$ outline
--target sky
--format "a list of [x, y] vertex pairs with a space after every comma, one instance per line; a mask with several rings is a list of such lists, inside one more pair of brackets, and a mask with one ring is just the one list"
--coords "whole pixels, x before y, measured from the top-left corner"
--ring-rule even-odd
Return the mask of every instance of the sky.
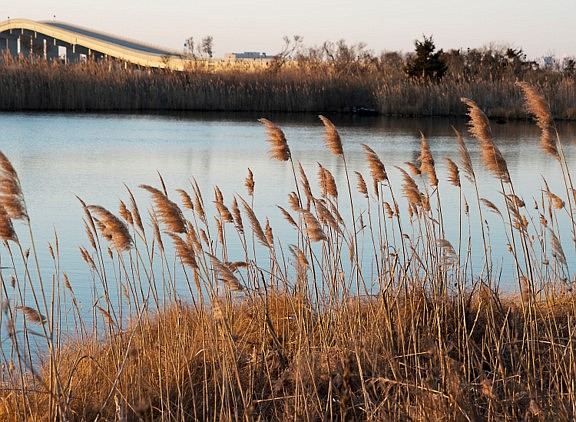
[[24, 18], [36, 20], [59, 20], [168, 48], [179, 52], [183, 51], [185, 39], [192, 37], [198, 41], [208, 35], [213, 36], [214, 57], [222, 57], [229, 52], [256, 51], [274, 55], [282, 49], [284, 36], [301, 35], [305, 46], [319, 46], [325, 41], [345, 40], [348, 44], [365, 43], [369, 49], [378, 54], [385, 51], [413, 52], [415, 40], [432, 35], [437, 47], [445, 50], [463, 48], [479, 48], [491, 45], [522, 48], [530, 60], [545, 56], [576, 56], [576, 0], [489, 0], [477, 1], [455, 0], [315, 0], [296, 0], [275, 2], [262, 0], [167, 0], [163, 1], [119, 0], [27, 0], [23, 1], [4, 2], [2, 20], [9, 18]]

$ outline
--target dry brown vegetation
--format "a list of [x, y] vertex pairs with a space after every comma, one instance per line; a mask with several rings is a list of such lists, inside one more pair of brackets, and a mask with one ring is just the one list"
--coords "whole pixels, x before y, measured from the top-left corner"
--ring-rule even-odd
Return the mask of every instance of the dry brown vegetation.
[[[473, 100], [463, 99], [470, 115], [470, 133], [480, 141], [484, 163], [501, 184], [503, 208], [479, 196], [473, 165], [461, 136], [455, 133], [460, 154], [452, 159], [448, 175], [436, 174], [435, 160], [423, 135], [420, 162], [407, 164], [400, 186], [393, 186], [378, 153], [365, 144], [366, 168], [355, 172], [358, 191], [353, 194], [346, 166], [346, 186], [332, 186], [330, 168], [321, 167], [317, 194], [303, 168], [293, 164], [286, 135], [272, 122], [262, 118], [277, 165], [291, 165], [295, 185], [282, 212], [295, 234], [294, 243], [286, 244], [274, 236], [273, 225], [260, 219], [253, 203], [258, 194], [258, 177], [248, 170], [247, 193], [226, 201], [218, 187], [214, 191], [214, 209], [209, 208], [199, 186], [193, 181], [190, 190], [179, 189], [180, 207], [162, 180], [159, 188], [143, 185], [153, 201], [146, 219], [130, 191], [117, 216], [103, 207], [82, 203], [89, 245], [80, 251], [93, 276], [92, 317], [83, 316], [67, 276], [59, 270], [57, 241], [49, 248], [56, 270], [49, 277], [38, 269], [36, 249], [24, 250], [11, 222], [16, 218], [30, 224], [16, 171], [4, 155], [0, 156], [0, 234], [3, 239], [3, 333], [11, 347], [4, 347], [0, 415], [7, 420], [568, 420], [576, 416], [574, 319], [576, 304], [565, 247], [574, 247], [575, 201], [570, 170], [545, 103], [530, 86], [522, 84], [515, 89], [524, 90], [541, 127], [554, 137], [543, 137], [543, 148], [563, 170], [566, 192], [551, 192], [547, 185], [531, 211], [514, 192], [514, 185], [483, 112]], [[500, 215], [514, 261], [517, 292], [501, 292], [482, 212], [488, 210]], [[445, 239], [440, 190], [458, 189], [461, 197], [458, 239]], [[329, 119], [321, 118], [326, 130], [326, 145], [339, 159], [346, 160], [346, 145]], [[473, 269], [470, 263], [473, 248], [483, 250], [483, 267]], [[481, 225], [482, 239], [466, 240], [471, 225]], [[572, 232], [567, 239], [557, 222], [567, 215]], [[239, 239], [240, 251], [227, 246], [233, 237]], [[34, 357], [37, 342], [41, 342], [42, 359]], [[176, 291], [187, 285], [187, 295]]]
[[426, 116], [465, 115], [466, 108], [459, 102], [460, 97], [474, 98], [488, 116], [503, 119], [526, 118], [527, 114], [515, 82], [524, 79], [546, 97], [555, 119], [576, 119], [576, 82], [574, 69], [538, 68], [515, 57], [516, 62], [498, 51], [452, 51], [444, 54], [449, 70], [439, 84], [410, 79], [402, 70], [407, 58], [397, 53], [386, 53], [379, 57], [344, 43], [339, 48], [303, 51], [291, 61], [275, 61], [256, 67], [242, 62], [224, 62], [210, 66], [201, 61], [186, 71], [180, 72], [127, 68], [118, 63], [106, 61], [71, 64], [48, 63], [38, 58], [13, 58], [7, 55], [0, 62], [0, 110], [91, 111], [193, 111], [328, 112], [349, 113], [359, 109], [373, 110], [383, 115]]

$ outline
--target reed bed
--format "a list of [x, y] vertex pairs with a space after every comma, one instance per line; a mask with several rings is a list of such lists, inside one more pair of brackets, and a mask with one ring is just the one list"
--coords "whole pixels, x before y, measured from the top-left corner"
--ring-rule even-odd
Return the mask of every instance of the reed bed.
[[[285, 133], [270, 120], [261, 119], [273, 159], [294, 172], [294, 189], [280, 207], [285, 220], [273, 223], [258, 213], [258, 176], [247, 170], [246, 191], [226, 199], [218, 187], [208, 196], [193, 180], [187, 188], [174, 191], [160, 179], [158, 186], [138, 186], [150, 196], [150, 203], [142, 207], [129, 189], [117, 212], [81, 200], [88, 243], [79, 252], [91, 271], [93, 296], [88, 317], [74, 296], [75, 283], [58, 266], [58, 239], [49, 245], [55, 273], [43, 274], [38, 268], [31, 226], [17, 173], [6, 156], [0, 156], [0, 235], [2, 239], [2, 314], [3, 363], [0, 414], [2, 420], [569, 420], [576, 416], [576, 346], [574, 339], [576, 308], [572, 264], [566, 257], [575, 244], [575, 199], [571, 171], [545, 101], [529, 84], [516, 85], [543, 132], [543, 148], [562, 169], [565, 191], [553, 193], [545, 183], [530, 209], [518, 195], [483, 110], [472, 99], [462, 98], [470, 117], [469, 134], [480, 143], [484, 163], [502, 187], [494, 198], [481, 197], [464, 137], [455, 131], [455, 156], [449, 158], [448, 173], [440, 175], [424, 134], [419, 161], [388, 169], [372, 147], [363, 145], [367, 167], [353, 171], [346, 166], [346, 141], [327, 117], [321, 116], [327, 149], [344, 162], [347, 184], [338, 187], [329, 168], [321, 165], [317, 182], [293, 160]], [[495, 212], [507, 237], [517, 287], [502, 292], [483, 213]], [[441, 192], [453, 188], [460, 193], [460, 220], [448, 222], [443, 218]], [[278, 237], [274, 229], [279, 223], [290, 226], [294, 235], [289, 243]], [[446, 224], [459, 224], [458, 238], [445, 238]], [[481, 267], [471, 265], [472, 250], [483, 250]], [[482, 239], [469, 239], [470, 227], [481, 226]], [[396, 185], [388, 178], [392, 172], [400, 172], [403, 181]], [[570, 234], [558, 224], [562, 219], [569, 221]]]
[[13, 58], [6, 55], [0, 62], [0, 111], [28, 111], [32, 110], [53, 111], [229, 111], [347, 113], [366, 110], [385, 115], [418, 116], [463, 116], [467, 109], [458, 101], [460, 97], [475, 98], [489, 117], [504, 119], [525, 119], [527, 114], [515, 83], [520, 78], [534, 86], [546, 98], [555, 119], [576, 119], [576, 87], [574, 77], [555, 70], [534, 70], [522, 75], [511, 72], [495, 75], [487, 69], [479, 69], [476, 75], [466, 75], [455, 67], [438, 83], [427, 83], [407, 78], [402, 69], [403, 61], [387, 62], [384, 58], [358, 59], [352, 63], [331, 63], [309, 60], [288, 62], [278, 69], [271, 64], [251, 68], [242, 63], [227, 62], [220, 66], [210, 67], [198, 65], [182, 72], [127, 68], [113, 61], [90, 62], [65, 65], [32, 58]]

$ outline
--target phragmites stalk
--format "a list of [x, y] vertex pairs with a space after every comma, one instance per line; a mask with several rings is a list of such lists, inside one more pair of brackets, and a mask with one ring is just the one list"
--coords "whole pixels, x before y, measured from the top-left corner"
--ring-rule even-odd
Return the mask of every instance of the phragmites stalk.
[[245, 180], [245, 186], [247, 189], [249, 197], [254, 195], [254, 188], [255, 184], [253, 176], [253, 173], [249, 167], [248, 169], [248, 174]]
[[374, 150], [368, 146], [362, 143], [362, 148], [364, 149], [369, 166], [371, 174], [375, 182], [383, 182], [388, 180], [384, 165], [378, 157]]
[[500, 179], [504, 182], [509, 183], [511, 182], [506, 162], [501, 153], [493, 141], [490, 127], [488, 119], [484, 113], [473, 100], [465, 98], [460, 99], [468, 106], [468, 114], [470, 118], [469, 131], [480, 142], [483, 160], [486, 167], [496, 175]]
[[318, 116], [324, 125], [325, 129], [325, 142], [328, 148], [333, 154], [338, 155], [343, 155], [343, 149], [341, 139], [339, 134], [336, 128], [329, 119], [321, 115]]
[[10, 219], [22, 219], [26, 221], [29, 220], [19, 179], [16, 171], [7, 157], [0, 151], [0, 205], [2, 205]]
[[524, 82], [518, 82], [516, 83], [523, 91], [528, 112], [534, 116], [538, 126], [541, 130], [541, 145], [544, 151], [560, 161], [560, 156], [557, 147], [555, 138], [552, 136], [553, 120], [547, 103], [542, 96], [535, 91], [531, 86]]
[[271, 146], [270, 154], [272, 158], [282, 161], [288, 161], [291, 157], [291, 153], [284, 134], [282, 130], [277, 126], [270, 121], [264, 118], [261, 118], [257, 120], [262, 123], [266, 127], [268, 136], [268, 141]]
[[117, 217], [103, 207], [95, 205], [89, 205], [88, 209], [98, 216], [98, 220], [95, 221], [103, 237], [107, 239], [118, 251], [126, 251], [130, 249], [132, 244], [132, 239], [126, 224]]
[[453, 186], [457, 187], [461, 187], [460, 177], [459, 173], [459, 169], [455, 162], [449, 158], [446, 157], [447, 168], [448, 172], [448, 180]]
[[420, 171], [423, 173], [428, 175], [429, 181], [431, 186], [438, 186], [438, 180], [436, 175], [434, 159], [433, 159], [428, 142], [424, 135], [421, 132], [421, 144], [420, 155], [419, 159], [421, 162]]
[[139, 187], [151, 193], [155, 204], [156, 210], [160, 217], [160, 219], [169, 230], [176, 233], [186, 233], [186, 226], [185, 219], [180, 208], [163, 193], [159, 190], [148, 185], [143, 184]]

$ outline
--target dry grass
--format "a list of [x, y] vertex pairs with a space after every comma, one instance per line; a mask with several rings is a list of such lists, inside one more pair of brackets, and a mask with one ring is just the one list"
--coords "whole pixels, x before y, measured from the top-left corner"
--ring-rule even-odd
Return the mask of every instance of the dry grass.
[[455, 64], [439, 84], [426, 84], [407, 78], [403, 72], [404, 59], [389, 61], [384, 57], [356, 58], [357, 66], [340, 65], [320, 60], [310, 59], [298, 62], [288, 62], [281, 68], [259, 66], [254, 68], [233, 65], [214, 68], [199, 66], [180, 72], [127, 68], [108, 61], [61, 65], [36, 59], [0, 57], [0, 110], [93, 111], [229, 111], [349, 113], [362, 108], [375, 110], [383, 115], [424, 116], [465, 116], [466, 108], [458, 101], [460, 97], [473, 98], [481, 106], [488, 117], [501, 119], [528, 118], [527, 109], [524, 105], [516, 81], [521, 78], [537, 89], [550, 105], [549, 114], [557, 119], [575, 119], [576, 85], [573, 77], [559, 71], [538, 69], [520, 75], [509, 70], [503, 74], [494, 75], [489, 65], [476, 65], [476, 75], [465, 75]]
[[[7, 212], [0, 213], [6, 266], [2, 280], [2, 332], [11, 345], [3, 347], [0, 420], [295, 420], [570, 420], [576, 416], [574, 321], [576, 317], [576, 295], [573, 291], [569, 245], [558, 224], [559, 218], [576, 219], [570, 198], [559, 208], [562, 194], [553, 194], [546, 184], [533, 212], [514, 192], [514, 181], [495, 170], [502, 187], [501, 198], [481, 198], [465, 143], [456, 132], [459, 155], [450, 160], [447, 174], [439, 174], [427, 140], [422, 138], [421, 167], [413, 177], [401, 166], [402, 184], [394, 187], [376, 151], [364, 144], [366, 168], [355, 172], [359, 196], [353, 196], [347, 179], [351, 210], [346, 214], [333, 185], [317, 198], [302, 165], [288, 200], [292, 214], [280, 205], [286, 223], [295, 231], [294, 242], [286, 244], [273, 233], [274, 220], [259, 218], [253, 205], [259, 189], [251, 170], [245, 182], [252, 205], [238, 194], [228, 203], [216, 186], [214, 206], [206, 208], [200, 187], [193, 181], [190, 193], [178, 188], [183, 208], [168, 198], [167, 187], [141, 186], [152, 195], [149, 218], [143, 220], [133, 195], [120, 203], [120, 218], [100, 206], [84, 206], [88, 246], [80, 249], [92, 275], [93, 304], [90, 316], [78, 305], [71, 280], [60, 271], [43, 276], [54, 283], [35, 283], [35, 249], [24, 251]], [[483, 225], [483, 208], [496, 212], [514, 259], [517, 291], [500, 292], [488, 236], [463, 244], [472, 225]], [[439, 187], [460, 191], [459, 240], [445, 238]], [[279, 127], [264, 119], [279, 165], [292, 165], [287, 140]], [[480, 109], [471, 101], [473, 134], [497, 150]], [[341, 137], [330, 122], [322, 118], [330, 151], [346, 160]], [[6, 157], [0, 182], [19, 179]], [[469, 265], [473, 249], [482, 251], [483, 266], [473, 270]], [[570, 168], [559, 148], [557, 157], [568, 181]], [[370, 171], [375, 191], [369, 189], [361, 171]], [[228, 247], [230, 236], [239, 237], [239, 250]], [[20, 188], [2, 190], [17, 197], [24, 203]], [[321, 165], [320, 180], [331, 177], [329, 169]], [[58, 248], [49, 248], [57, 269]], [[408, 198], [404, 203], [395, 199], [399, 191]], [[470, 212], [468, 202], [478, 207], [477, 216]], [[40, 343], [41, 359], [36, 357], [36, 344]], [[493, 160], [484, 162], [493, 171]]]

